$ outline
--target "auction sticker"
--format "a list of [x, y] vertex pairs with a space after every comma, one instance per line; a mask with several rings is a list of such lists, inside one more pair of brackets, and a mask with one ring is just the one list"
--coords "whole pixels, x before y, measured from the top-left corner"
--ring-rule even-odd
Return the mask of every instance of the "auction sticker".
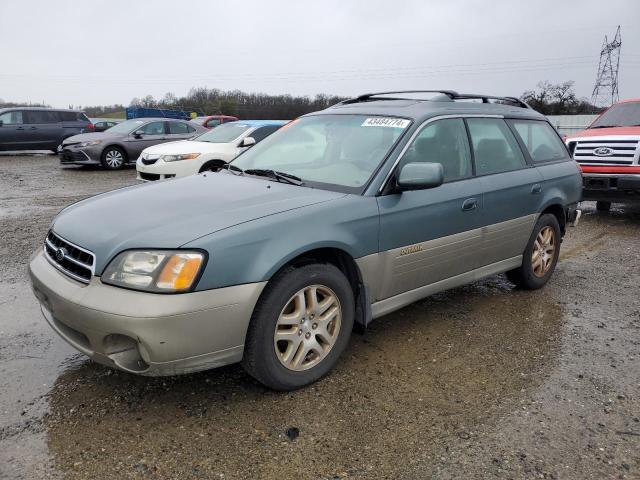
[[363, 123], [362, 126], [367, 127], [382, 127], [399, 128], [404, 129], [410, 124], [409, 120], [399, 118], [381, 117], [375, 117], [371, 118], [367, 118]]

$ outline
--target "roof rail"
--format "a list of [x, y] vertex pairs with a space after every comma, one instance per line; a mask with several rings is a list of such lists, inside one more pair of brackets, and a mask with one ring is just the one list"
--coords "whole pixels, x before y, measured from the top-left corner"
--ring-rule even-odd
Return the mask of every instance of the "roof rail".
[[345, 100], [339, 103], [342, 104], [348, 104], [364, 102], [373, 100], [374, 97], [384, 96], [388, 98], [382, 98], [384, 100], [416, 100], [416, 99], [397, 97], [389, 98], [388, 95], [404, 94], [427, 93], [438, 93], [443, 94], [452, 99], [459, 93], [451, 90], [406, 90], [404, 91], [389, 91], [363, 94], [355, 98]]
[[477, 99], [482, 100], [482, 103], [490, 103], [489, 100], [497, 100], [505, 102], [510, 104], [514, 104], [519, 107], [524, 108], [530, 109], [531, 107], [525, 102], [515, 97], [509, 96], [503, 96], [505, 97], [497, 96], [486, 95], [476, 94], [456, 94], [453, 100], [464, 99]]
[[[377, 100], [413, 100], [424, 101], [428, 99], [417, 99], [398, 96], [389, 97], [389, 95], [395, 95], [423, 93], [439, 93], [447, 97], [452, 101], [458, 100], [475, 99], [480, 100], [484, 103], [490, 103], [490, 100], [496, 100], [520, 107], [530, 109], [531, 107], [523, 101], [515, 97], [507, 96], [504, 97], [478, 94], [461, 94], [452, 90], [407, 90], [403, 91], [394, 91], [370, 93], [363, 94], [357, 97], [340, 102], [339, 104], [344, 105]], [[375, 97], [384, 97], [382, 98], [373, 98]]]

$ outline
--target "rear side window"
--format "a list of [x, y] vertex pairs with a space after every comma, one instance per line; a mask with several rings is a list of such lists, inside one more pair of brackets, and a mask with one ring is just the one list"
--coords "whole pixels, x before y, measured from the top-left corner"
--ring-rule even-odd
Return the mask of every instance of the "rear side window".
[[11, 111], [0, 114], [0, 119], [4, 125], [8, 125], [23, 124], [23, 111]]
[[45, 124], [58, 123], [60, 120], [57, 114], [59, 112], [49, 111], [44, 110], [42, 111], [26, 111], [27, 123], [32, 124]]
[[472, 143], [477, 175], [486, 175], [516, 170], [525, 167], [524, 156], [515, 138], [504, 120], [492, 118], [468, 118], [467, 122]]
[[172, 134], [185, 134], [190, 133], [195, 131], [195, 129], [187, 124], [186, 123], [176, 122], [169, 122], [169, 133]]
[[264, 126], [266, 127], [261, 127], [253, 131], [249, 136], [255, 139], [256, 143], [260, 142], [262, 140], [276, 131], [281, 127], [279, 126]]
[[567, 152], [564, 145], [550, 125], [544, 121], [526, 120], [511, 120], [511, 124], [526, 147], [533, 161], [537, 163], [561, 160], [567, 158]]
[[90, 123], [89, 119], [87, 118], [85, 114], [81, 112], [65, 111], [56, 112], [63, 122], [73, 122], [80, 121]]

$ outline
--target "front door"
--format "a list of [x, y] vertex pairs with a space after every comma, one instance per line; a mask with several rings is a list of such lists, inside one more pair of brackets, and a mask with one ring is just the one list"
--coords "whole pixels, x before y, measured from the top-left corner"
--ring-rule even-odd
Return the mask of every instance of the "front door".
[[27, 132], [25, 129], [25, 116], [23, 111], [15, 110], [0, 114], [0, 120], [2, 121], [2, 125], [0, 125], [0, 150], [19, 150], [27, 148]]
[[166, 128], [166, 121], [155, 121], [146, 124], [135, 131], [141, 133], [135, 136], [135, 132], [129, 135], [128, 141], [128, 154], [130, 159], [135, 159], [139, 156], [143, 149], [166, 141], [167, 137]]
[[441, 186], [430, 189], [394, 193], [378, 197], [380, 216], [380, 250], [382, 271], [377, 291], [373, 293], [375, 301], [383, 299], [473, 270], [479, 266], [478, 251], [482, 242], [483, 185], [481, 179], [474, 178], [470, 151], [464, 121], [459, 118], [436, 120], [426, 125], [415, 138], [398, 165], [397, 173], [406, 163], [425, 162], [442, 163], [446, 182]]
[[477, 175], [482, 182], [484, 194], [483, 223], [484, 223], [481, 262], [482, 266], [513, 258], [523, 253], [533, 229], [540, 207], [542, 184], [542, 177], [537, 169], [527, 164], [523, 153], [515, 137], [503, 119], [495, 118], [467, 118], [467, 122], [473, 150]]

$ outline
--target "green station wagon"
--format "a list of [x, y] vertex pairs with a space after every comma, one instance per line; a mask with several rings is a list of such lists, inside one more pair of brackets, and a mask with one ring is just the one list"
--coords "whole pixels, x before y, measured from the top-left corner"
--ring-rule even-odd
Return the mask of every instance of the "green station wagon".
[[242, 362], [249, 373], [269, 387], [280, 390], [294, 389], [318, 380], [332, 368], [347, 345], [352, 330], [428, 295], [503, 272], [520, 288], [542, 288], [553, 273], [566, 227], [577, 222], [582, 184], [580, 170], [547, 120], [515, 98], [465, 95], [450, 91], [412, 91], [366, 94], [321, 111], [301, 117], [229, 163], [221, 161], [215, 171], [171, 181], [129, 187], [95, 196], [67, 207], [54, 220], [42, 247], [31, 257], [29, 269], [34, 291], [50, 326], [77, 350], [108, 366], [143, 375], [173, 375]]

